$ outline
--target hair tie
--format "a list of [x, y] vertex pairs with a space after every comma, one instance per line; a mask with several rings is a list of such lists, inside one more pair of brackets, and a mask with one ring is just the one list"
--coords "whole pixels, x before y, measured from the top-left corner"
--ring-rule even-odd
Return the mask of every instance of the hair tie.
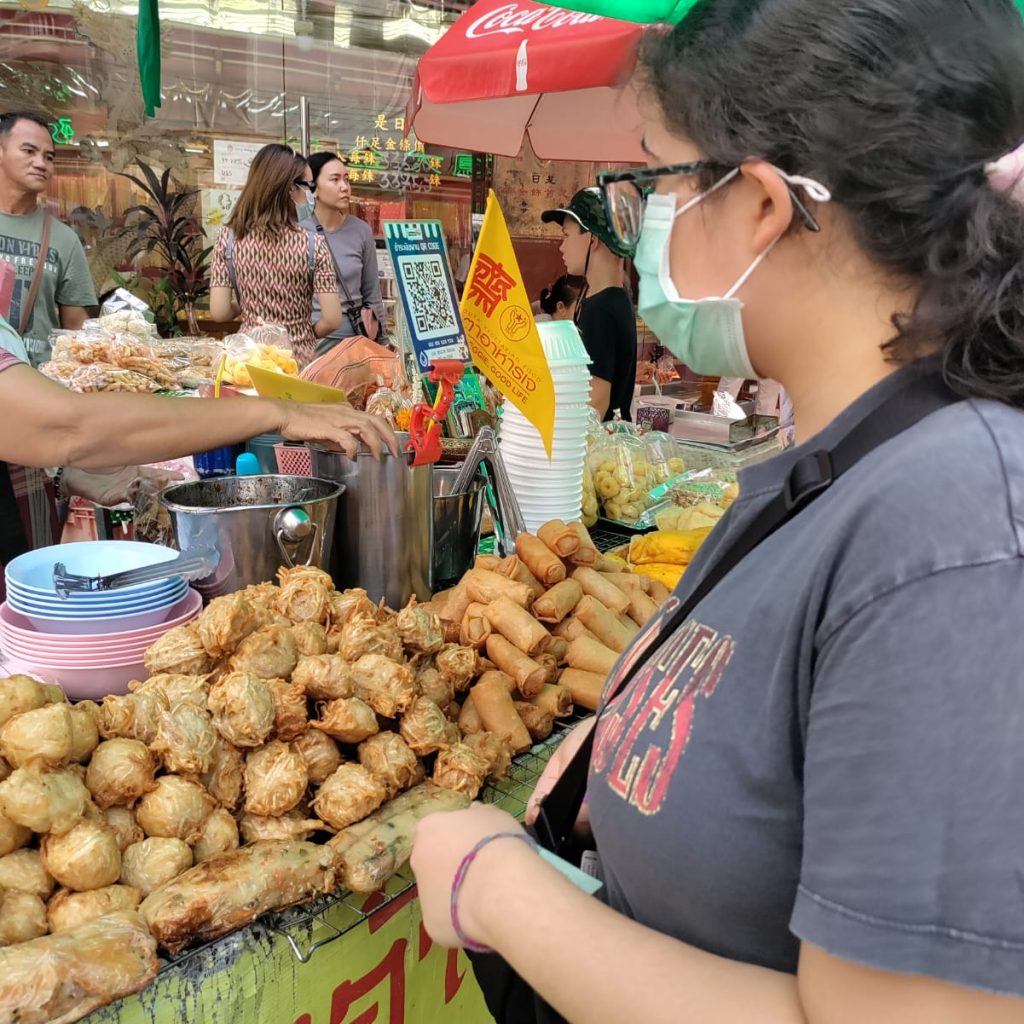
[[1024, 142], [1015, 149], [997, 160], [986, 165], [985, 169], [991, 188], [997, 192], [1004, 194], [1013, 201], [1024, 204]]

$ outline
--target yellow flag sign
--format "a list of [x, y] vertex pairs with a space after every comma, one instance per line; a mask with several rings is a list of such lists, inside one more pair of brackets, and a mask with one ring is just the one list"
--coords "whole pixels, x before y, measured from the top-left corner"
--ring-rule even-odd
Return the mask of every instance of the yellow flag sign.
[[475, 364], [514, 406], [537, 428], [550, 459], [555, 415], [555, 398], [552, 377], [516, 258], [504, 216], [495, 194], [491, 190], [482, 228], [466, 284], [461, 307], [469, 347]]

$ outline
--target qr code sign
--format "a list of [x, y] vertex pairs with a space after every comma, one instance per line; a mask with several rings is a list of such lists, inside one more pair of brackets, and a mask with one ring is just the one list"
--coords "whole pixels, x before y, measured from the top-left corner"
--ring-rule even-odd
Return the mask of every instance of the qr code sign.
[[460, 333], [459, 323], [453, 304], [441, 256], [434, 254], [416, 256], [405, 256], [400, 259], [400, 269], [418, 337], [424, 341]]

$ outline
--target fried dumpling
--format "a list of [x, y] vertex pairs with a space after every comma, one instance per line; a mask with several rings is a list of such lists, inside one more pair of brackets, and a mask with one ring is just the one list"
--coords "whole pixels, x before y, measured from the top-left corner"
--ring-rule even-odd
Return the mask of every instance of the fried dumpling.
[[475, 650], [455, 644], [448, 644], [436, 655], [436, 666], [443, 678], [451, 682], [457, 692], [465, 691], [478, 673], [478, 657]]
[[322, 624], [313, 622], [300, 622], [291, 627], [297, 654], [300, 658], [324, 654], [328, 652], [327, 630]]
[[302, 687], [308, 697], [313, 700], [333, 700], [352, 696], [354, 692], [354, 684], [351, 664], [339, 655], [322, 654], [300, 658], [292, 676], [292, 683]]
[[39, 850], [19, 850], [0, 858], [0, 890], [20, 891], [30, 893], [42, 899], [47, 899], [54, 888], [54, 880], [45, 865]]
[[225, 808], [218, 808], [213, 811], [202, 825], [199, 837], [193, 845], [193, 856], [195, 863], [202, 863], [221, 853], [239, 848], [239, 836], [238, 827], [233, 816]]
[[39, 833], [68, 831], [83, 814], [89, 801], [89, 793], [80, 776], [81, 768], [52, 771], [34, 765], [16, 770], [0, 785], [0, 809], [9, 820]]
[[106, 697], [100, 705], [98, 723], [100, 735], [105, 739], [118, 738], [132, 738], [148, 744], [155, 738], [160, 714], [169, 709], [169, 704], [163, 691], [159, 687], [125, 695], [114, 695]]
[[315, 566], [299, 565], [291, 567], [280, 567], [277, 572], [277, 579], [281, 587], [302, 582], [316, 583], [321, 585], [330, 592], [335, 591], [335, 584], [330, 574]]
[[353, 588], [340, 592], [336, 592], [331, 595], [331, 621], [333, 626], [342, 627], [351, 619], [357, 615], [363, 615], [375, 620], [378, 609], [376, 605], [371, 601], [366, 591], [359, 588]]
[[222, 736], [237, 747], [250, 748], [260, 746], [271, 732], [274, 724], [274, 705], [271, 693], [262, 680], [246, 673], [232, 672], [221, 677], [210, 689], [208, 704], [216, 727]]
[[216, 598], [210, 602], [196, 620], [198, 636], [207, 654], [216, 659], [232, 653], [236, 648], [259, 624], [256, 612], [252, 604], [240, 593]]
[[139, 740], [116, 738], [99, 743], [86, 770], [85, 783], [94, 801], [99, 808], [106, 809], [117, 805], [130, 807], [146, 793], [155, 788], [156, 763], [150, 749]]
[[241, 796], [244, 766], [244, 757], [239, 750], [223, 738], [219, 738], [212, 755], [210, 770], [203, 776], [203, 782], [208, 792], [223, 807], [233, 811], [238, 805]]
[[42, 707], [50, 702], [47, 698], [45, 685], [28, 676], [18, 675], [0, 679], [0, 727], [16, 715]]
[[320, 719], [310, 722], [313, 727], [344, 743], [358, 743], [379, 731], [379, 725], [373, 709], [360, 699], [353, 697], [326, 702], [319, 707]]
[[200, 676], [210, 671], [213, 666], [213, 660], [207, 653], [200, 639], [197, 623], [193, 622], [169, 630], [149, 647], [144, 656], [144, 662], [151, 675], [167, 673], [195, 676]]
[[133, 887], [121, 884], [113, 884], [86, 892], [73, 892], [62, 888], [51, 897], [46, 907], [46, 913], [50, 932], [54, 934], [73, 930], [90, 921], [120, 911], [137, 909], [142, 897], [141, 891]]
[[77, 703], [70, 708], [72, 723], [72, 745], [71, 760], [76, 763], [84, 763], [98, 745], [99, 741], [98, 721], [99, 717], [99, 706], [91, 700], [85, 700]]
[[372, 774], [361, 764], [349, 763], [340, 766], [319, 788], [313, 802], [313, 807], [318, 816], [335, 829], [340, 830], [363, 819], [383, 804], [388, 797], [388, 790], [384, 781]]
[[54, 769], [63, 767], [70, 762], [73, 749], [73, 729], [71, 712], [68, 703], [47, 705], [13, 716], [0, 729], [0, 753], [9, 764], [16, 768], [32, 764]]
[[193, 675], [173, 673], [162, 673], [150, 676], [146, 681], [129, 683], [129, 689], [137, 694], [159, 691], [166, 700], [167, 707], [172, 709], [181, 704], [188, 704], [206, 710], [209, 686], [209, 677], [205, 675]]
[[305, 816], [299, 808], [276, 817], [270, 817], [247, 814], [243, 815], [240, 821], [240, 830], [244, 842], [250, 843], [262, 840], [293, 840], [304, 841], [308, 839], [316, 832], [325, 828], [324, 823], [318, 819]]
[[294, 808], [305, 794], [308, 784], [308, 774], [305, 762], [301, 755], [286, 743], [275, 740], [248, 754], [244, 773], [245, 789], [245, 799], [244, 808], [247, 813], [263, 816], [277, 816]]
[[308, 708], [306, 694], [302, 686], [282, 679], [269, 679], [264, 681], [271, 693], [274, 709], [273, 735], [282, 740], [288, 741], [294, 739], [308, 727]]
[[148, 837], [176, 838], [193, 843], [200, 834], [202, 824], [215, 807], [215, 802], [208, 792], [198, 783], [175, 775], [165, 775], [158, 779], [154, 788], [141, 799], [136, 809], [136, 820]]
[[390, 625], [381, 625], [369, 616], [360, 614], [351, 618], [343, 628], [338, 646], [338, 653], [346, 660], [353, 663], [366, 654], [377, 654], [398, 662], [402, 661], [404, 654], [401, 639], [396, 629]]
[[417, 696], [413, 672], [405, 665], [378, 654], [368, 654], [361, 657], [353, 666], [353, 677], [356, 695], [383, 717], [394, 718], [408, 707]]
[[193, 854], [189, 845], [179, 838], [151, 837], [129, 847], [122, 854], [121, 882], [139, 890], [144, 897], [189, 869], [193, 864]]
[[444, 709], [455, 700], [455, 687], [451, 680], [442, 676], [438, 669], [430, 664], [421, 668], [417, 671], [415, 683], [418, 696], [425, 697]]
[[16, 823], [7, 817], [5, 813], [0, 810], [0, 858], [25, 846], [33, 836], [31, 830], [24, 826]]
[[294, 635], [290, 626], [271, 625], [253, 632], [239, 644], [230, 662], [232, 670], [248, 673], [262, 679], [288, 678], [296, 666], [298, 655]]
[[488, 762], [472, 747], [465, 743], [457, 743], [438, 753], [431, 780], [437, 785], [463, 794], [472, 799], [476, 799], [488, 773]]
[[218, 735], [208, 712], [191, 704], [179, 704], [160, 716], [156, 736], [149, 749], [160, 757], [166, 770], [174, 774], [200, 775], [209, 771]]
[[[0, 890], [0, 946], [11, 946], [38, 938], [47, 934], [49, 928], [44, 902], [37, 895], [15, 890]], [[20, 1018], [11, 1016], [12, 1021]]]
[[325, 624], [329, 621], [331, 605], [330, 591], [322, 580], [308, 577], [296, 577], [288, 580], [280, 589], [277, 602], [278, 611], [293, 623], [310, 622]]
[[463, 744], [469, 747], [487, 763], [487, 774], [496, 779], [503, 779], [511, 766], [512, 753], [510, 747], [499, 737], [493, 732], [482, 731], [464, 737]]
[[400, 719], [399, 728], [400, 734], [415, 754], [422, 756], [438, 751], [460, 740], [458, 726], [448, 720], [442, 711], [434, 702], [422, 697], [418, 697]]
[[358, 751], [360, 763], [373, 774], [385, 782], [391, 798], [401, 790], [408, 788], [423, 780], [425, 773], [423, 765], [399, 734], [392, 732], [381, 732], [359, 744]]
[[121, 806], [108, 807], [104, 814], [108, 826], [114, 833], [118, 843], [119, 849], [123, 852], [127, 847], [145, 839], [145, 834], [137, 824], [134, 813], [130, 808]]
[[121, 870], [121, 853], [115, 832], [104, 824], [83, 817], [71, 830], [59, 835], [53, 833], [42, 838], [40, 852], [44, 867], [60, 884], [73, 891], [87, 891], [113, 884], [118, 880]]
[[445, 642], [440, 617], [432, 611], [428, 605], [417, 605], [414, 598], [396, 617], [395, 625], [406, 649], [414, 653], [431, 654], [440, 650]]
[[342, 756], [334, 739], [322, 731], [310, 728], [292, 740], [292, 745], [302, 757], [306, 765], [309, 782], [313, 785], [319, 785], [334, 772], [342, 762]]

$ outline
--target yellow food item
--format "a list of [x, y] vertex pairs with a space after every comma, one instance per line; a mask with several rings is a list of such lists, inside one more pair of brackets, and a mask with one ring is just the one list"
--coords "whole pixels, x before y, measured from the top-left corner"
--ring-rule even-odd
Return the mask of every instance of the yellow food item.
[[668, 460], [668, 466], [673, 475], [679, 475], [685, 472], [685, 468], [684, 459], [677, 457], [673, 457]]
[[722, 508], [727, 510], [739, 495], [739, 487], [738, 483], [733, 483], [726, 488], [722, 499]]
[[660, 563], [686, 567], [710, 531], [709, 527], [683, 531], [657, 531], [647, 535], [634, 537], [630, 544], [629, 561], [635, 565], [643, 565]]
[[634, 570], [637, 574], [646, 576], [661, 583], [672, 591], [677, 586], [685, 571], [685, 567], [664, 563], [648, 563], [643, 565], [636, 566]]
[[724, 509], [717, 505], [705, 502], [695, 506], [682, 508], [673, 506], [657, 514], [656, 521], [659, 530], [673, 532], [712, 528], [724, 514]]
[[229, 356], [226, 361], [225, 374], [238, 387], [251, 387], [253, 382], [247, 366], [252, 365], [273, 372], [279, 372], [293, 376], [298, 375], [298, 365], [291, 352], [273, 345], [257, 345], [254, 349], [240, 357]]

